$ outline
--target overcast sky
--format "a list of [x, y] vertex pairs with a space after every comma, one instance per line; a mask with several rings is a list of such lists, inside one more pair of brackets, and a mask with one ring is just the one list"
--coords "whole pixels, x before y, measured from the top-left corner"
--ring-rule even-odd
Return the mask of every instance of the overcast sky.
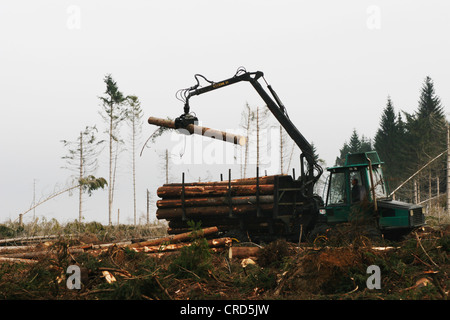
[[[96, 1], [16, 1], [0, 2], [0, 88], [1, 92], [0, 143], [1, 150], [0, 199], [0, 222], [17, 219], [18, 214], [29, 208], [33, 200], [33, 185], [35, 180], [36, 201], [71, 183], [71, 172], [62, 168], [66, 152], [60, 140], [74, 140], [86, 125], [98, 125], [100, 138], [105, 138], [99, 97], [105, 92], [104, 75], [111, 74], [124, 94], [134, 94], [140, 98], [144, 114], [144, 124], [139, 150], [155, 128], [146, 123], [148, 116], [175, 117], [182, 113], [184, 105], [175, 98], [176, 90], [195, 85], [194, 74], [199, 73], [216, 82], [233, 76], [239, 66], [243, 66], [249, 71], [262, 71], [285, 105], [291, 119], [307, 140], [314, 143], [321, 158], [330, 166], [354, 128], [369, 139], [374, 137], [386, 100], [390, 96], [397, 111], [415, 112], [424, 77], [430, 76], [446, 110], [450, 100], [449, 59], [450, 1], [289, 1], [283, 0], [181, 1]], [[161, 156], [167, 147], [171, 156], [171, 181], [181, 181], [181, 172], [186, 172], [188, 180], [215, 178], [222, 172], [227, 175], [227, 164], [220, 166], [203, 162], [189, 164], [193, 157], [184, 151], [194, 144], [205, 140], [190, 137], [178, 139], [171, 134], [157, 140], [138, 157], [138, 215], [146, 214], [145, 192], [149, 188], [154, 205], [156, 188], [165, 182]], [[225, 130], [237, 130], [245, 103], [263, 107], [264, 103], [249, 84], [241, 83], [191, 99], [191, 107], [204, 126]], [[132, 223], [131, 163], [126, 152], [120, 157], [113, 221], [119, 208], [121, 223]], [[37, 208], [36, 217], [68, 222], [78, 218], [77, 195], [61, 196]], [[107, 190], [95, 192], [85, 203], [84, 221], [108, 222]], [[100, 158], [97, 176], [107, 177], [107, 154]], [[32, 219], [33, 211], [25, 214], [25, 221]], [[239, 176], [233, 166], [233, 179]]]

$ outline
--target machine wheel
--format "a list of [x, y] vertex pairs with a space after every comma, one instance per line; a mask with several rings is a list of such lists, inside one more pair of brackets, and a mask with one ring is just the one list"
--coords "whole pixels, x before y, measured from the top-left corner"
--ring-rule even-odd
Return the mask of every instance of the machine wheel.
[[319, 223], [321, 224], [317, 224], [311, 231], [308, 236], [308, 240], [313, 243], [317, 240], [316, 239], [320, 237], [321, 239], [326, 238], [327, 231], [328, 231], [330, 227], [327, 224], [323, 223]]

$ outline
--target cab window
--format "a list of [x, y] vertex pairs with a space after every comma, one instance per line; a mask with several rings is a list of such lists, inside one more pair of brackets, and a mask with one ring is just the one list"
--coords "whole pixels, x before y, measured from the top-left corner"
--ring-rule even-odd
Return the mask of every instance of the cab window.
[[357, 203], [363, 200], [366, 196], [366, 191], [367, 191], [364, 186], [365, 186], [363, 175], [362, 175], [360, 170], [354, 169], [350, 172], [351, 199], [352, 204], [353, 203]]
[[[388, 196], [387, 193], [383, 179], [382, 173], [380, 168], [373, 168], [372, 172], [373, 174], [373, 180], [375, 193], [377, 198], [385, 198]], [[371, 185], [371, 189], [373, 188]], [[369, 183], [370, 185], [370, 180]]]
[[330, 205], [343, 204], [347, 203], [346, 196], [346, 190], [345, 186], [346, 184], [345, 173], [343, 172], [338, 172], [336, 173], [332, 173], [330, 177], [330, 186], [327, 199], [327, 204]]

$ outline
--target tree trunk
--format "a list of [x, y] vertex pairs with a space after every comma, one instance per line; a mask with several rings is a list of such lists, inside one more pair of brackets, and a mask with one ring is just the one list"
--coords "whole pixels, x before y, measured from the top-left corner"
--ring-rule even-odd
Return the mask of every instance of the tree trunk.
[[168, 181], [169, 168], [168, 153], [168, 149], [166, 149], [165, 152], [165, 178], [166, 184], [170, 183]]
[[110, 108], [110, 112], [111, 112], [110, 116], [109, 133], [109, 172], [108, 193], [108, 222], [111, 227], [112, 224], [112, 174], [113, 152], [112, 150], [113, 138], [112, 132], [113, 128], [113, 106], [111, 101]]
[[[185, 186], [185, 197], [188, 198], [192, 197], [227, 196], [229, 191], [227, 186], [219, 186], [203, 185], [201, 186]], [[157, 189], [157, 195], [161, 198], [180, 198], [182, 193], [182, 186], [164, 186]], [[256, 185], [232, 185], [230, 190], [232, 196], [247, 196], [256, 194]], [[260, 184], [259, 187], [259, 194], [264, 195], [273, 194], [274, 190], [274, 184]]]
[[[151, 240], [139, 242], [130, 245], [127, 247], [136, 247], [151, 246], [155, 246], [160, 245], [164, 243], [172, 243], [170, 244], [191, 240], [192, 238], [195, 234], [192, 232], [188, 232], [184, 233], [172, 236]], [[218, 228], [216, 227], [211, 227], [209, 228], [205, 228], [199, 231], [198, 234], [200, 236], [207, 236], [218, 232]]]
[[132, 168], [133, 188], [133, 195], [134, 215], [134, 223], [135, 227], [137, 223], [136, 196], [136, 177], [135, 170], [136, 172], [135, 147], [136, 130], [135, 125], [135, 118], [133, 114], [132, 125], [132, 163], [133, 161]]
[[[247, 122], [246, 135], [246, 139], [248, 142], [249, 137], [251, 120], [251, 114], [252, 112], [248, 104], [246, 106], [248, 110]], [[245, 148], [245, 152], [244, 169], [243, 178], [246, 178], [247, 167], [248, 165], [249, 147], [249, 143], [246, 143]]]
[[[190, 186], [228, 186], [229, 182], [228, 179], [224, 181], [202, 182], [198, 182], [184, 183], [185, 187]], [[239, 185], [256, 185], [256, 176], [251, 178], [239, 179], [231, 180], [230, 183], [232, 186]], [[276, 177], [281, 175], [272, 175], [268, 176], [262, 176], [258, 178], [260, 185], [267, 184], [274, 184]], [[183, 184], [181, 183], [172, 183], [170, 184], [165, 184], [162, 186], [168, 186], [173, 187], [177, 186], [181, 187]]]
[[[256, 212], [256, 205], [234, 205], [232, 206], [220, 206], [198, 207], [191, 207], [185, 208], [185, 212], [187, 217], [191, 217], [198, 216], [196, 217], [215, 216], [225, 216], [229, 214], [231, 209], [232, 214], [244, 214], [250, 212]], [[158, 219], [171, 219], [181, 217], [183, 216], [183, 209], [178, 207], [177, 208], [157, 209], [156, 215]], [[261, 204], [260, 207], [261, 211], [268, 211], [273, 209], [273, 203], [269, 204]]]
[[[207, 198], [189, 198], [184, 200], [184, 205], [187, 207], [200, 207], [215, 206], [228, 205], [230, 198], [226, 197], [211, 197]], [[171, 208], [182, 207], [183, 203], [182, 199], [165, 199], [157, 201], [157, 208]], [[256, 196], [241, 196], [239, 197], [231, 197], [231, 204], [235, 205], [256, 204], [257, 202]], [[259, 196], [259, 203], [273, 203], [274, 199], [273, 195]]]
[[283, 163], [284, 165], [283, 146], [284, 143], [283, 138], [283, 129], [281, 125], [280, 126], [280, 173], [283, 174], [283, 168], [284, 170]]
[[[79, 179], [82, 179], [83, 177], [83, 134], [84, 133], [80, 132], [80, 162]], [[82, 220], [82, 187], [80, 184], [79, 191], [79, 221], [81, 224]]]
[[260, 153], [259, 146], [260, 142], [259, 127], [260, 127], [259, 120], [259, 107], [257, 107], [257, 110], [256, 115], [257, 113], [256, 120], [256, 138], [257, 142], [256, 149], [257, 156], [256, 167], [258, 168], [260, 165], [259, 161], [260, 157]]
[[450, 131], [449, 124], [447, 124], [447, 191], [447, 212], [449, 216], [450, 214]]
[[[186, 243], [179, 243], [163, 245], [147, 246], [145, 246], [137, 248], [133, 248], [135, 251], [142, 252], [150, 253], [163, 252], [179, 250], [183, 248], [184, 247], [190, 246], [193, 244], [190, 242]], [[208, 240], [207, 242], [209, 247], [212, 248], [223, 247], [231, 245], [232, 241], [231, 238], [219, 238], [221, 239], [216, 239]]]
[[258, 247], [230, 247], [229, 250], [229, 259], [240, 259], [252, 257], [257, 257], [258, 253], [261, 249]]

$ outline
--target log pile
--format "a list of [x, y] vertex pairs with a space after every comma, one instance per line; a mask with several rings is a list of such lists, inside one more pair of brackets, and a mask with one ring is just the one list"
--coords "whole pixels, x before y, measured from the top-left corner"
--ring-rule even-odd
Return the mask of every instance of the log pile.
[[256, 218], [258, 210], [260, 214], [272, 214], [274, 206], [275, 179], [281, 175], [272, 175], [260, 177], [212, 182], [178, 183], [165, 184], [157, 189], [157, 194], [161, 199], [157, 201], [157, 210], [156, 215], [157, 219], [167, 220], [169, 225], [168, 234], [176, 234], [185, 232], [188, 228], [187, 221], [200, 221], [203, 227], [217, 226], [221, 231], [230, 229], [239, 225], [241, 217], [245, 217], [252, 225], [261, 222]]
[[[96, 256], [106, 252], [112, 248], [128, 248], [138, 252], [142, 252], [150, 254], [162, 254], [179, 251], [184, 247], [192, 245], [194, 239], [198, 237], [204, 237], [213, 252], [218, 252], [232, 246], [232, 239], [227, 237], [214, 238], [219, 231], [217, 227], [210, 227], [204, 228], [196, 232], [187, 232], [175, 235], [137, 242], [124, 241], [120, 242], [97, 244], [86, 244], [68, 247], [66, 251], [70, 254], [80, 254], [86, 252]], [[56, 259], [58, 253], [54, 246], [56, 242], [55, 238], [50, 241], [36, 245], [18, 246], [0, 247], [0, 263], [35, 263], [42, 259]]]

